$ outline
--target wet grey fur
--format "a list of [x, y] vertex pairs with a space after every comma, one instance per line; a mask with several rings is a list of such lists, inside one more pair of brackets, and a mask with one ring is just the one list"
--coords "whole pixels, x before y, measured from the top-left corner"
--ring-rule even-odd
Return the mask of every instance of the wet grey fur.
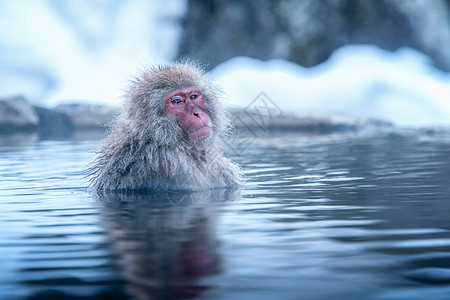
[[[184, 189], [194, 190], [221, 187], [235, 187], [240, 185], [241, 179], [238, 166], [223, 156], [219, 145], [229, 126], [228, 116], [223, 107], [220, 90], [212, 83], [203, 70], [190, 63], [181, 63], [164, 66], [152, 67], [134, 80], [125, 96], [124, 107], [111, 128], [90, 171], [92, 177], [89, 189], [98, 190]], [[194, 86], [201, 90], [205, 98], [206, 111], [210, 117], [212, 125], [210, 137], [199, 140], [190, 140], [180, 126], [177, 117], [166, 113], [164, 98], [173, 90]]]

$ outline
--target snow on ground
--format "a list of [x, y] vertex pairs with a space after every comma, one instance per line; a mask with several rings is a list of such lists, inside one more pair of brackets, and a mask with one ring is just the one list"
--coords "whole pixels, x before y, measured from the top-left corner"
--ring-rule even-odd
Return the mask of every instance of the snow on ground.
[[124, 1], [84, 1], [74, 0], [60, 1], [37, 0], [33, 1], [0, 1], [0, 97], [23, 93], [31, 102], [52, 106], [62, 101], [98, 101], [110, 104], [118, 104], [129, 79], [139, 70], [153, 63], [159, 63], [170, 60], [176, 55], [179, 37], [181, 30], [179, 20], [183, 15], [186, 8], [184, 0], [162, 0], [148, 1], [144, 0]]
[[432, 67], [428, 58], [424, 55], [411, 49], [401, 49], [394, 53], [382, 50], [375, 46], [346, 46], [336, 50], [329, 60], [313, 68], [304, 68], [296, 64], [281, 60], [273, 60], [266, 62], [244, 57], [238, 57], [221, 64], [213, 70], [214, 79], [219, 82], [228, 95], [230, 107], [246, 108], [262, 91], [284, 112], [315, 113], [329, 113], [365, 117], [380, 118], [404, 126], [439, 125], [450, 125], [450, 75]]

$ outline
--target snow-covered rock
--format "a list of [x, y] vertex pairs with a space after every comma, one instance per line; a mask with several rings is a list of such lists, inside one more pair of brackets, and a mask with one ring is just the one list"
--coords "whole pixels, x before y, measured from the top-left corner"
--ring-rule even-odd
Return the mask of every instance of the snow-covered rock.
[[39, 123], [39, 118], [36, 112], [32, 106], [26, 101], [24, 97], [20, 96], [12, 96], [14, 97], [4, 98], [0, 99], [0, 133], [13, 133], [19, 131], [30, 131], [36, 128]]

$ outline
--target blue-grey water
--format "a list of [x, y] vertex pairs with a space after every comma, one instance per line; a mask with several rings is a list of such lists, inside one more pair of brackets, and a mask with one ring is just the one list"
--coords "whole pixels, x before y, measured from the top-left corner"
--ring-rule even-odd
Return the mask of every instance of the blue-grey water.
[[56, 141], [4, 142], [0, 149], [0, 299], [358, 299], [450, 299], [450, 137], [411, 133], [403, 134], [384, 134], [351, 134], [260, 138], [238, 153], [230, 154], [242, 167], [247, 178], [247, 185], [240, 191], [221, 190], [192, 193], [161, 193], [141, 195], [108, 194], [93, 196], [87, 192], [84, 170], [93, 157], [99, 141]]

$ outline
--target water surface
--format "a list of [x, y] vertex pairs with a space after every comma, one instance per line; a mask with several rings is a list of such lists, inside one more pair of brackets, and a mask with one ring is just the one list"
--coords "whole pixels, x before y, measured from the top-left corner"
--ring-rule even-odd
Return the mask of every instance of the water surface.
[[221, 190], [193, 193], [163, 193], [140, 195], [108, 194], [93, 196], [86, 191], [85, 167], [94, 156], [98, 141], [38, 141], [18, 145], [11, 143], [0, 146], [0, 257], [0, 299], [350, 299], [450, 299], [450, 137], [390, 133], [386, 134], [357, 134], [268, 138], [259, 138], [232, 159], [240, 163], [248, 180], [247, 185], [240, 191]]

